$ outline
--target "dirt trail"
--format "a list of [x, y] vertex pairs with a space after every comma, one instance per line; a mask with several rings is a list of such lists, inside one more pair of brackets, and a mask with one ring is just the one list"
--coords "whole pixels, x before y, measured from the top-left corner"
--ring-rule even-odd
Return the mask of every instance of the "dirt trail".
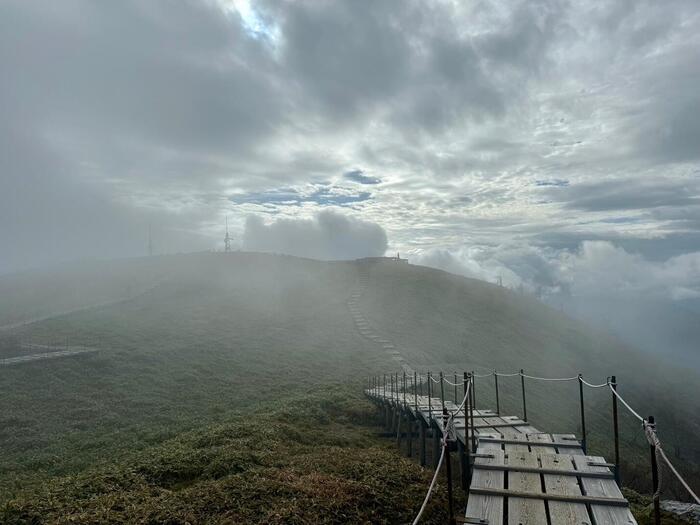
[[28, 319], [21, 321], [0, 326], [0, 332], [4, 331], [8, 331], [13, 329], [63, 316], [88, 310], [110, 306], [131, 301], [140, 297], [153, 290], [165, 282], [165, 278], [155, 284], [128, 297], [123, 297], [115, 299], [72, 308], [51, 313], [46, 315]]
[[63, 357], [68, 357], [88, 353], [97, 352], [98, 348], [75, 346], [56, 346], [32, 344], [24, 345], [25, 348], [42, 349], [45, 351], [38, 353], [0, 359], [0, 366], [7, 366], [47, 359], [53, 359]]
[[412, 375], [415, 371], [405, 360], [401, 353], [394, 343], [388, 338], [381, 336], [362, 312], [359, 306], [359, 300], [367, 288], [369, 280], [370, 263], [366, 262], [358, 262], [358, 281], [352, 289], [347, 304], [358, 332], [365, 338], [380, 346], [407, 374]]

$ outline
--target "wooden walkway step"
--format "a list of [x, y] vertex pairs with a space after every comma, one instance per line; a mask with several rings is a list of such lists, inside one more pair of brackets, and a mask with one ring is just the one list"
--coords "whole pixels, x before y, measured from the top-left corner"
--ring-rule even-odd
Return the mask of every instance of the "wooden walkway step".
[[[628, 504], [615, 481], [611, 466], [603, 457], [585, 455], [580, 443], [573, 434], [550, 434], [542, 432], [517, 416], [501, 416], [490, 410], [474, 410], [474, 430], [477, 446], [473, 459], [473, 467], [468, 500], [463, 523], [492, 525], [637, 525]], [[444, 432], [444, 425], [441, 399], [406, 393], [405, 404], [403, 393], [368, 391], [368, 396], [403, 413], [408, 417]], [[464, 411], [452, 402], [446, 402], [445, 408], [455, 414], [454, 434], [465, 448], [472, 442], [471, 429], [466, 424]]]

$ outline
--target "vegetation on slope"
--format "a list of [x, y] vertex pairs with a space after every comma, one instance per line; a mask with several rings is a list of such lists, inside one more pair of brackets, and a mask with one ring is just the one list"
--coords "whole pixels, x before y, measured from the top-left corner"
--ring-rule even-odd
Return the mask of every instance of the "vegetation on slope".
[[[508, 369], [544, 367], [543, 373], [557, 375], [579, 370], [594, 377], [617, 372], [635, 405], [656, 407], [670, 399], [684, 406], [671, 421], [667, 412], [660, 417], [662, 438], [674, 431], [680, 437], [692, 435], [692, 414], [698, 403], [664, 384], [633, 385], [640, 362], [635, 353], [531, 300], [487, 284], [423, 268], [386, 263], [328, 263], [268, 255], [237, 253], [178, 256], [114, 263], [95, 272], [102, 284], [66, 280], [60, 287], [79, 289], [83, 304], [103, 306], [78, 310], [80, 301], [70, 302], [70, 313], [13, 329], [10, 336], [35, 343], [65, 342], [98, 347], [97, 353], [1, 368], [0, 435], [4, 458], [0, 468], [0, 504], [12, 500], [5, 509], [7, 519], [56, 521], [63, 515], [87, 522], [94, 519], [209, 522], [263, 519], [293, 522], [292, 514], [315, 504], [329, 513], [344, 512], [357, 521], [396, 523], [415, 510], [415, 495], [425, 489], [426, 472], [399, 459], [389, 445], [373, 439], [371, 430], [351, 424], [358, 418], [338, 408], [337, 385], [396, 367], [380, 347], [358, 335], [345, 302], [358, 281], [359, 272], [369, 271], [370, 283], [361, 299], [361, 308], [378, 332], [391, 338], [414, 366], [463, 370]], [[528, 384], [528, 413], [539, 428], [570, 432], [578, 426], [576, 391], [541, 390]], [[588, 393], [590, 443], [594, 452], [609, 455], [609, 396]], [[21, 299], [31, 275], [0, 279], [0, 286], [27, 307], [26, 317], [66, 308], [60, 293], [50, 292], [42, 309], [31, 307], [42, 295], [32, 288], [31, 299]], [[625, 482], [646, 489], [646, 455], [636, 464], [625, 465]], [[519, 385], [502, 384], [502, 411], [519, 414]], [[628, 450], [646, 450], [636, 427], [631, 422], [622, 453], [637, 461]], [[379, 494], [378, 482], [406, 485], [403, 501]], [[477, 387], [478, 405], [494, 407], [492, 392], [484, 382]], [[386, 506], [385, 514], [353, 509], [362, 500]], [[686, 439], [681, 463], [687, 473], [694, 460]], [[344, 387], [357, 404], [361, 384]], [[268, 513], [273, 504], [288, 511], [280, 519]], [[317, 427], [313, 422], [319, 409], [329, 423]]]
[[[567, 317], [534, 299], [482, 281], [467, 279], [433, 269], [406, 265], [368, 265], [369, 283], [359, 302], [367, 318], [375, 320], [378, 330], [393, 341], [419, 370], [491, 371], [514, 372], [522, 368], [532, 376], [569, 377], [581, 373], [593, 383], [604, 383], [609, 375], [616, 375], [620, 392], [645, 415], [654, 413], [665, 448], [694, 485], [700, 484], [700, 444], [695, 437], [700, 434], [699, 403], [696, 394], [700, 389], [700, 374], [690, 368], [673, 368]], [[538, 428], [552, 432], [581, 432], [578, 385], [576, 381], [557, 383], [526, 380], [528, 418]], [[624, 483], [642, 491], [650, 491], [647, 443], [637, 420], [620, 407]], [[584, 393], [589, 452], [613, 458], [612, 442], [611, 394], [607, 388], [586, 389]], [[500, 378], [499, 385], [501, 410], [505, 414], [522, 415], [520, 380], [516, 378]], [[494, 378], [476, 379], [477, 405], [488, 408], [495, 408]], [[666, 475], [668, 495], [680, 497], [684, 494]]]
[[[420, 505], [432, 473], [400, 455], [389, 440], [378, 439], [371, 425], [376, 415], [373, 407], [359, 396], [361, 385], [354, 384], [314, 391], [285, 400], [281, 405], [268, 403], [249, 413], [217, 425], [189, 432], [116, 463], [86, 470], [78, 474], [55, 479], [6, 503], [0, 510], [0, 520], [4, 523], [283, 523], [404, 523], [410, 521]], [[425, 523], [444, 523], [446, 519], [446, 487], [439, 484], [428, 508]]]

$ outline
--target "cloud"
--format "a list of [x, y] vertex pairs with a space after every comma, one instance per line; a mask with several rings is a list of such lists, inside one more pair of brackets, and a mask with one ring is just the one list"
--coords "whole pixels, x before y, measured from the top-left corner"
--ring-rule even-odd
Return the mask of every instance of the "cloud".
[[549, 184], [545, 186], [565, 187], [561, 190], [556, 189], [549, 195], [555, 199], [564, 201], [566, 207], [590, 211], [638, 210], [650, 210], [662, 207], [671, 207], [700, 206], [700, 179], [687, 177], [681, 178], [660, 178], [652, 180], [642, 180], [627, 178], [620, 179], [616, 178], [600, 181], [575, 185], [561, 185]]
[[638, 253], [631, 252], [608, 241], [586, 240], [572, 250], [560, 250], [544, 249], [532, 246], [503, 246], [441, 249], [428, 250], [409, 257], [412, 262], [441, 269], [457, 274], [493, 282], [501, 279], [505, 287], [521, 288], [545, 298], [561, 296], [585, 298], [623, 297], [639, 299], [680, 300], [700, 297], [700, 251], [675, 256], [661, 260], [651, 260]]
[[313, 219], [279, 219], [266, 225], [260, 217], [253, 215], [247, 218], [243, 235], [243, 248], [247, 250], [278, 253], [324, 260], [342, 260], [373, 256], [383, 256], [387, 248], [387, 236], [382, 227], [377, 224], [364, 221], [329, 210], [318, 213]]
[[506, 286], [514, 288], [519, 286], [525, 282], [518, 274], [493, 257], [494, 253], [486, 253], [480, 248], [462, 248], [457, 250], [441, 249], [433, 249], [409, 255], [409, 261], [414, 264], [418, 264], [432, 267], [452, 273], [493, 283], [501, 282]]
[[360, 184], [373, 185], [381, 183], [381, 179], [376, 177], [372, 177], [364, 174], [362, 170], [357, 169], [344, 173], [344, 178]]
[[241, 204], [272, 205], [283, 206], [300, 206], [305, 203], [311, 203], [323, 206], [331, 205], [338, 206], [346, 206], [367, 201], [372, 197], [370, 192], [354, 192], [338, 187], [321, 186], [321, 187], [312, 186], [310, 190], [304, 191], [293, 188], [288, 188], [243, 194], [232, 195], [229, 199], [232, 203]]
[[[392, 251], [417, 252], [469, 245], [478, 263], [491, 259], [513, 269], [519, 246], [574, 251], [583, 240], [601, 240], [656, 261], [700, 249], [699, 148], [700, 10], [696, 0], [572, 2], [568, 0], [462, 2], [407, 0], [399, 11], [392, 1], [283, 2], [252, 0], [116, 2], [9, 0], [0, 3], [0, 77], [0, 187], [0, 245], [0, 272], [80, 256], [141, 255], [148, 221], [160, 225], [170, 251], [218, 247], [225, 215], [235, 236], [240, 236], [248, 213], [264, 213], [287, 219], [306, 217], [327, 207], [345, 207], [370, 222], [380, 222], [390, 236]], [[524, 279], [537, 272], [531, 251], [524, 254]], [[37, 231], [50, 241], [36, 243]]]
[[651, 261], [638, 254], [628, 252], [609, 242], [601, 241], [585, 241], [577, 252], [564, 252], [559, 258], [556, 270], [560, 280], [573, 296], [595, 296], [599, 297], [632, 295], [637, 297], [652, 296], [674, 299], [681, 299], [700, 296], [700, 252], [689, 253], [660, 261]]

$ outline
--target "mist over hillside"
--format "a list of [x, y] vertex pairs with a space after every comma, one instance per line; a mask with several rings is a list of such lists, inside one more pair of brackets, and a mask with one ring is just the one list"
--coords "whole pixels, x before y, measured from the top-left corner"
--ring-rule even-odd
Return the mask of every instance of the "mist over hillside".
[[[273, 255], [237, 252], [196, 254], [89, 263], [42, 272], [0, 277], [0, 286], [23, 310], [3, 308], [2, 358], [21, 354], [23, 345], [93, 346], [95, 353], [0, 368], [6, 394], [0, 401], [3, 440], [8, 459], [0, 472], [0, 483], [12, 492], [31, 482], [40, 470], [60, 475], [146, 447], [184, 430], [254, 407], [257, 403], [306, 388], [361, 378], [373, 373], [401, 371], [389, 350], [362, 336], [354, 322], [347, 303], [363, 274], [367, 284], [357, 304], [373, 329], [392, 343], [411, 367], [420, 370], [526, 371], [545, 376], [582, 374], [596, 383], [616, 374], [622, 390], [634, 405], [656, 414], [665, 440], [674, 445], [692, 475], [700, 461], [700, 451], [688, 437], [699, 431], [693, 416], [699, 408], [694, 394], [700, 387], [700, 377], [691, 370], [660, 364], [646, 354], [579, 323], [533, 299], [495, 285], [389, 259], [328, 262]], [[576, 389], [552, 385], [528, 385], [532, 421], [554, 431], [577, 428]], [[590, 394], [590, 442], [603, 453], [609, 446], [609, 396]], [[622, 421], [629, 434], [629, 473], [644, 442], [632, 421]], [[504, 410], [519, 413], [519, 385], [503, 383], [501, 400]], [[487, 383], [478, 385], [479, 403], [490, 407], [494, 403], [492, 387]]]

